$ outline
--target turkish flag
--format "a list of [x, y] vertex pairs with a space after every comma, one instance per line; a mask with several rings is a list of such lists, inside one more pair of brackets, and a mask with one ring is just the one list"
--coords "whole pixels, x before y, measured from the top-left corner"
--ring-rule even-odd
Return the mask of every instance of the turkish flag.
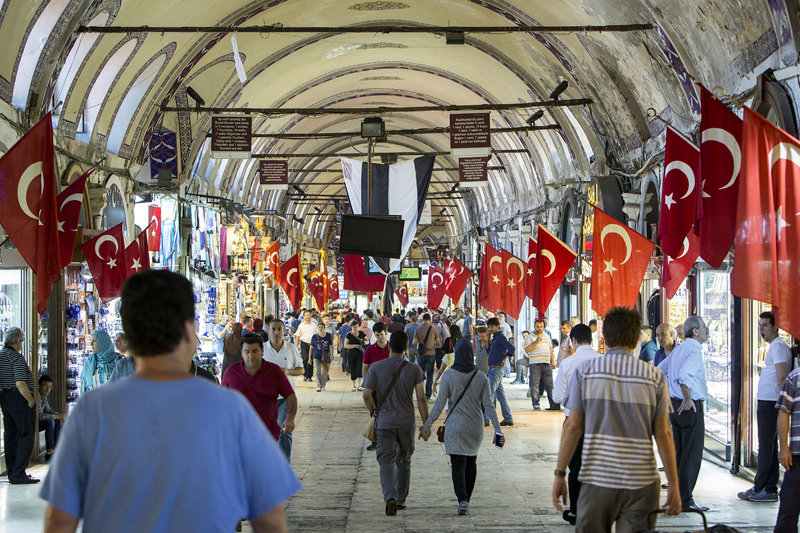
[[596, 207], [594, 207], [594, 242], [591, 292], [592, 308], [599, 316], [604, 316], [611, 307], [620, 306], [632, 308], [635, 304], [647, 266], [655, 244]]
[[137, 273], [150, 269], [150, 262], [148, 242], [149, 238], [148, 229], [150, 228], [150, 224], [127, 247], [125, 251], [125, 268], [126, 278]]
[[281, 265], [281, 272], [285, 273], [280, 282], [282, 287], [294, 310], [299, 310], [302, 298], [302, 277], [300, 273], [300, 257], [297, 253]]
[[535, 295], [534, 292], [536, 285], [534, 274], [536, 266], [536, 262], [538, 247], [537, 243], [533, 238], [529, 238], [529, 243], [527, 259], [526, 280], [526, 294], [531, 300], [533, 303]]
[[673, 258], [665, 254], [664, 263], [662, 270], [662, 286], [665, 290], [667, 299], [672, 299], [693, 266], [699, 257], [700, 241], [699, 237], [692, 232], [689, 232], [684, 241], [682, 249], [678, 256]]
[[328, 289], [329, 299], [334, 301], [339, 299], [339, 292], [340, 288], [338, 279], [338, 275], [334, 274], [335, 275], [329, 275], [328, 280]]
[[731, 281], [731, 292], [736, 295], [772, 304], [778, 326], [796, 337], [800, 337], [800, 292], [796, 289], [800, 283], [800, 186], [800, 142], [753, 111], [744, 108], [743, 154], [742, 191], [738, 199], [736, 234], [736, 255]]
[[718, 100], [704, 87], [700, 86], [702, 113], [700, 125], [702, 187], [696, 191], [695, 231], [700, 237], [700, 256], [716, 269], [720, 266], [730, 249], [735, 237], [737, 216], [734, 208], [737, 204], [740, 172], [742, 160], [742, 122], [734, 113]]
[[326, 307], [330, 300], [330, 296], [328, 288], [329, 288], [328, 283], [328, 275], [327, 270], [323, 269], [321, 276], [322, 289], [323, 295], [323, 299]]
[[504, 249], [501, 254], [505, 278], [503, 284], [503, 295], [504, 305], [502, 309], [510, 316], [515, 319], [519, 319], [519, 314], [525, 299], [526, 293], [525, 279], [527, 267], [525, 263], [519, 258]]
[[161, 236], [161, 207], [154, 206], [150, 205], [149, 208], [149, 215], [150, 221], [149, 230], [147, 235], [148, 241], [148, 250], [155, 252], [160, 252]]
[[399, 289], [395, 291], [395, 295], [396, 295], [400, 303], [403, 308], [407, 307], [409, 302], [408, 291], [407, 285], [405, 282]]
[[539, 317], [544, 317], [547, 309], [569, 270], [573, 265], [578, 254], [545, 228], [539, 224], [537, 241], [538, 253], [538, 259], [535, 263], [533, 282], [535, 286], [533, 304], [537, 309]]
[[119, 297], [121, 288], [126, 278], [126, 265], [125, 244], [122, 227], [121, 223], [85, 243], [81, 246], [99, 294], [104, 303]]
[[428, 275], [428, 309], [438, 309], [445, 295], [445, 275], [444, 271], [431, 262]]
[[386, 275], [367, 276], [365, 270], [364, 257], [355, 255], [344, 254], [344, 289], [362, 292], [383, 292], [386, 279]]
[[57, 220], [53, 136], [51, 116], [49, 112], [15, 144], [0, 160], [0, 189], [3, 193], [3, 207], [0, 211], [0, 224], [16, 247], [25, 261], [36, 275], [36, 305], [39, 315], [47, 309], [47, 300], [52, 290], [52, 284], [61, 277], [60, 253], [53, 252], [60, 249]]
[[503, 305], [505, 276], [504, 277], [502, 254], [486, 242], [482, 260], [482, 264], [480, 276], [478, 298], [478, 303], [488, 310], [492, 312], [503, 309]]
[[57, 208], [60, 261], [61, 268], [66, 267], [72, 260], [81, 210], [83, 206], [83, 195], [86, 182], [92, 170], [82, 175], [57, 196]]
[[697, 181], [700, 175], [700, 149], [671, 127], [667, 127], [666, 146], [658, 233], [662, 248], [666, 254], [676, 257], [680, 254], [685, 237], [691, 231], [694, 224], [695, 200], [695, 189], [699, 188]]
[[280, 283], [280, 277], [281, 268], [280, 259], [280, 242], [276, 240], [272, 244], [266, 251], [265, 259], [267, 264], [267, 268], [272, 272], [275, 282]]
[[318, 268], [307, 274], [306, 279], [309, 290], [314, 298], [318, 308], [320, 311], [324, 310], [325, 305], [324, 290], [325, 285]]
[[446, 279], [445, 294], [456, 302], [461, 298], [473, 273], [455, 256], [452, 261], [446, 259], [445, 268]]

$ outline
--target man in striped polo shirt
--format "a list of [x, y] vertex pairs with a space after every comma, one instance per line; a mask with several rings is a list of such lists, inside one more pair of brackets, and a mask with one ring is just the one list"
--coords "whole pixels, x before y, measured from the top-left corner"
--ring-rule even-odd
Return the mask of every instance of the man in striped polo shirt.
[[651, 441], [655, 437], [669, 485], [665, 507], [667, 516], [681, 513], [681, 497], [676, 484], [678, 479], [675, 451], [668, 415], [671, 411], [670, 397], [665, 376], [651, 365], [633, 356], [633, 351], [637, 345], [641, 326], [641, 316], [632, 310], [616, 306], [606, 314], [603, 328], [606, 345], [605, 355], [588, 360], [577, 367], [570, 382], [565, 403], [571, 412], [564, 426], [552, 494], [554, 506], [560, 511], [567, 500], [566, 470], [580, 437], [584, 436], [582, 464], [579, 480], [582, 484], [578, 504], [576, 533], [601, 531], [610, 532], [616, 522], [616, 533], [631, 533], [647, 529], [647, 515], [659, 505], [660, 481]]
[[798, 518], [800, 514], [800, 368], [790, 373], [784, 383], [778, 400], [775, 407], [778, 411], [777, 432], [780, 445], [779, 458], [781, 464], [786, 470], [780, 492], [780, 504], [774, 533], [789, 533], [798, 531]]

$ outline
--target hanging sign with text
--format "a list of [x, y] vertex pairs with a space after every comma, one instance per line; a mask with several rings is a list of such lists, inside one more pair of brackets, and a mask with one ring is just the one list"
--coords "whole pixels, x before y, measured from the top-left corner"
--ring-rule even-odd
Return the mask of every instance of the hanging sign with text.
[[459, 160], [458, 171], [459, 169], [459, 185], [462, 187], [475, 187], [486, 186], [488, 183], [488, 163], [486, 157], [461, 157]]
[[213, 115], [212, 120], [211, 143], [211, 158], [218, 159], [249, 159], [251, 155], [252, 137], [252, 121], [250, 116], [224, 115]]
[[261, 159], [259, 162], [259, 182], [261, 190], [284, 190], [288, 189], [288, 161], [284, 160], [275, 160]]
[[491, 155], [490, 113], [460, 112], [450, 112], [450, 137], [451, 153], [456, 156]]

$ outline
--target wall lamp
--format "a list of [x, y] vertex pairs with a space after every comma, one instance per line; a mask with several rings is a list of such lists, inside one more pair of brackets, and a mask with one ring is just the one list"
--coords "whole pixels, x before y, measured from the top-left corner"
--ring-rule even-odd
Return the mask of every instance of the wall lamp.
[[361, 138], [377, 138], [386, 136], [385, 127], [385, 123], [381, 117], [366, 117], [361, 124]]
[[544, 113], [542, 109], [538, 110], [528, 118], [526, 122], [530, 126], [534, 126], [535, 122], [543, 117]]
[[550, 99], [554, 100], [558, 100], [558, 97], [566, 90], [568, 86], [568, 81], [563, 79], [550, 95]]

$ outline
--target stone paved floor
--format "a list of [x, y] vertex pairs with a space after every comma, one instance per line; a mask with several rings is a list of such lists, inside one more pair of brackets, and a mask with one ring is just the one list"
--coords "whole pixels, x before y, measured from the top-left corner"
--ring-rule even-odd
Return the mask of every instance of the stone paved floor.
[[[392, 517], [385, 516], [375, 453], [366, 450], [367, 442], [361, 435], [367, 416], [360, 394], [351, 392], [350, 382], [341, 372], [341, 366], [334, 364], [331, 380], [325, 393], [315, 393], [315, 384], [298, 381], [297, 390], [300, 408], [294, 439], [292, 463], [305, 488], [288, 502], [286, 508], [290, 531], [342, 533], [379, 532], [419, 532], [446, 533], [451, 531], [566, 532], [574, 531], [551, 505], [550, 493], [563, 416], [554, 412], [533, 412], [522, 385], [508, 386], [516, 427], [505, 429], [507, 441], [504, 450], [497, 450], [491, 443], [492, 433], [487, 427], [485, 443], [478, 457], [478, 480], [472, 500], [470, 516], [455, 516], [457, 503], [453, 493], [448, 460], [442, 445], [432, 439], [428, 442], [418, 441], [412, 464], [412, 480], [407, 509]], [[724, 523], [749, 532], [772, 532], [778, 504], [760, 504], [738, 501], [736, 493], [749, 487], [750, 483], [707, 461], [703, 465], [695, 495], [698, 502], [713, 509], [707, 514], [710, 524]], [[14, 486], [1, 482], [0, 487], [0, 532], [26, 533], [42, 531], [42, 519], [45, 503], [37, 497], [39, 488]], [[698, 517], [693, 514], [660, 520], [659, 527], [667, 532], [698, 529]], [[47, 466], [39, 465], [29, 471], [34, 475], [45, 476]]]

